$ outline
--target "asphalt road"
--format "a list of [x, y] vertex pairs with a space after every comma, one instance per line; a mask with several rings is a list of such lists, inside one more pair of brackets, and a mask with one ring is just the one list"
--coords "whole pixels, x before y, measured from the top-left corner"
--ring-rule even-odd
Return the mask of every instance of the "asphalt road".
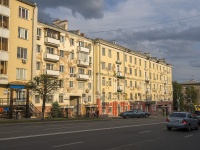
[[183, 130], [176, 130], [168, 131], [165, 126], [165, 118], [132, 118], [128, 119], [117, 119], [97, 121], [82, 121], [62, 122], [40, 123], [20, 124], [4, 125], [0, 125], [0, 150], [162, 150], [184, 150], [199, 149], [200, 130], [192, 130], [191, 132], [187, 132]]

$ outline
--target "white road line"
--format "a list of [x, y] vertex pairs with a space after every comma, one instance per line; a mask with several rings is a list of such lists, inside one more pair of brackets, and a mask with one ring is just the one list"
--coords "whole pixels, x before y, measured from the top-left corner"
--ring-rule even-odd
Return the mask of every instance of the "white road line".
[[159, 130], [166, 130], [166, 128], [162, 128]]
[[91, 125], [87, 126], [79, 126], [67, 127], [58, 127], [46, 128], [45, 130], [58, 129], [73, 128], [80, 127], [88, 127], [93, 126], [95, 125]]
[[139, 134], [145, 133], [152, 132], [150, 131], [143, 131], [138, 133], [141, 133]]
[[159, 123], [143, 124], [134, 125], [124, 126], [114, 127], [106, 128], [102, 128], [92, 129], [84, 130], [70, 131], [64, 132], [50, 133], [44, 134], [32, 135], [24, 136], [14, 137], [4, 138], [0, 138], [0, 141], [5, 141], [9, 140], [22, 139], [28, 138], [41, 137], [56, 135], [61, 135], [65, 134], [78, 133], [90, 132], [94, 131], [109, 130], [124, 128], [135, 127], [148, 126], [158, 124], [162, 124], [166, 122], [159, 122]]
[[61, 145], [53, 146], [51, 147], [58, 148], [56, 147], [61, 147], [71, 145], [79, 144], [83, 143], [81, 140], [80, 142], [70, 143]]
[[193, 136], [194, 135], [186, 135], [188, 136], [183, 136], [186, 138]]
[[7, 133], [20, 132], [22, 131], [10, 131], [8, 132], [0, 132], [0, 134]]

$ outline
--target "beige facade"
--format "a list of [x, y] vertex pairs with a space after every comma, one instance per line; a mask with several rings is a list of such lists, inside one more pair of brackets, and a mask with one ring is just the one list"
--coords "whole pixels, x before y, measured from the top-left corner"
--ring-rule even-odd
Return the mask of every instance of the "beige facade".
[[121, 112], [131, 109], [136, 108], [143, 110], [150, 111], [155, 114], [161, 113], [163, 112], [158, 112], [158, 106], [161, 108], [167, 107], [170, 112], [172, 109], [172, 66], [166, 63], [164, 59], [153, 58], [150, 54], [145, 54], [128, 49], [118, 45], [114, 42], [110, 42], [100, 39], [96, 39], [94, 42], [94, 57], [95, 55], [94, 64], [94, 90], [97, 103], [99, 107], [100, 113], [105, 114], [112, 116], [117, 116]]
[[[82, 115], [86, 113], [86, 107], [89, 105], [94, 104], [93, 91], [93, 45], [92, 40], [87, 38], [82, 34], [78, 31], [68, 31], [68, 21], [55, 20], [52, 26], [45, 24], [41, 22], [38, 22], [38, 27], [36, 57], [36, 75], [45, 74], [51, 75], [60, 78], [60, 87], [57, 93], [51, 96], [46, 105], [46, 112], [50, 112], [52, 102], [57, 101], [62, 108], [71, 108], [71, 115]], [[42, 101], [36, 95], [33, 101], [34, 105], [41, 111]]]

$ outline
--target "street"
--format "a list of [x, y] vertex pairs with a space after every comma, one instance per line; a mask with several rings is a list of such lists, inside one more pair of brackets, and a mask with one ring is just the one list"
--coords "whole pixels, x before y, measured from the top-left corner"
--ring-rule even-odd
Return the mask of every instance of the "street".
[[183, 130], [178, 130], [174, 129], [171, 131], [167, 131], [165, 124], [165, 118], [155, 118], [152, 117], [148, 118], [144, 118], [116, 119], [109, 120], [87, 121], [56, 122], [40, 123], [19, 124], [5, 125], [0, 125], [0, 150], [26, 150], [24, 149], [32, 150], [67, 150], [65, 149], [74, 150], [93, 150], [91, 149], [100, 150], [145, 150], [157, 150], [161, 149], [164, 150], [175, 149], [179, 150], [198, 149], [198, 139], [200, 139], [200, 130], [192, 130], [191, 132], [187, 132]]

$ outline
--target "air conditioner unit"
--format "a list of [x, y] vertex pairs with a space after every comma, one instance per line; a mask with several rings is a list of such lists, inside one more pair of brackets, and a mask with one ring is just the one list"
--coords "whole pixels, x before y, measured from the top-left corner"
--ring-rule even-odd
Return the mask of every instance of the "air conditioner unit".
[[22, 63], [26, 64], [27, 62], [27, 60], [26, 59], [22, 59]]

